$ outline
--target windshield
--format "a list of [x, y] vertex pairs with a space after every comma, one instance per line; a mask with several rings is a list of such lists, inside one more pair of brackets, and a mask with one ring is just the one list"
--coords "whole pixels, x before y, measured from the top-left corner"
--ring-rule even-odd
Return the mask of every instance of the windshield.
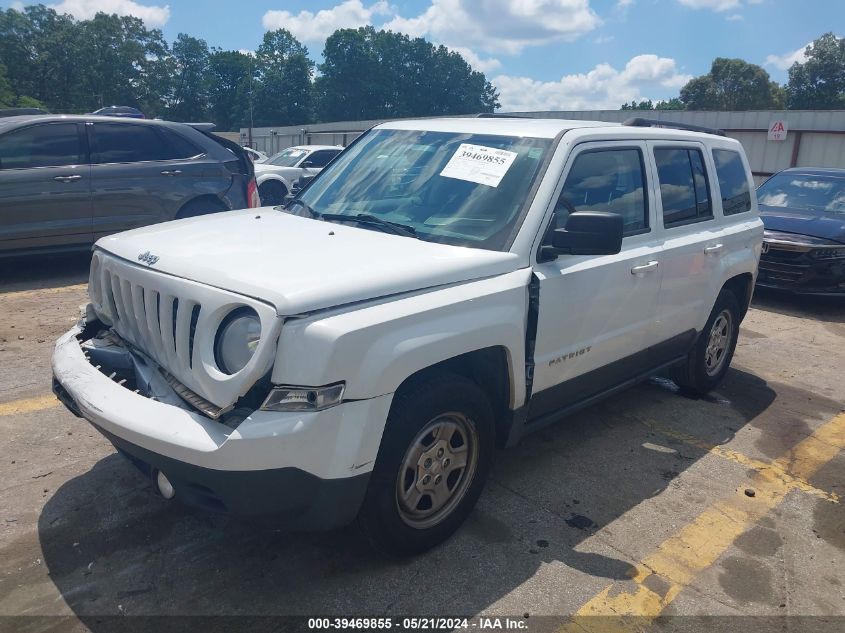
[[782, 208], [786, 210], [801, 211], [831, 212], [845, 214], [845, 176], [840, 177], [824, 175], [782, 173], [774, 176], [763, 184], [757, 191], [759, 203], [766, 206]]
[[[367, 134], [334, 161], [300, 196], [303, 205], [294, 205], [291, 211], [300, 213], [305, 204], [313, 215], [374, 216], [380, 221], [401, 224], [418, 239], [493, 250], [504, 250], [509, 242], [529, 192], [551, 143], [549, 139], [422, 131], [377, 130]], [[358, 225], [373, 229], [374, 221]]]
[[307, 154], [307, 150], [293, 148], [289, 148], [275, 155], [266, 161], [264, 161], [268, 164], [283, 167], [293, 167]]

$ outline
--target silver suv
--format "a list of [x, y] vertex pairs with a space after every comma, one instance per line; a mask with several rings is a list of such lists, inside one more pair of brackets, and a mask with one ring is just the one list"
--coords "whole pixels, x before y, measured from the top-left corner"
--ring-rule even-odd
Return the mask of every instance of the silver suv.
[[108, 234], [168, 220], [259, 205], [252, 164], [238, 145], [210, 134], [211, 124], [187, 125], [173, 122], [121, 119], [111, 117], [50, 115], [46, 116], [19, 116], [0, 119], [0, 256], [42, 251], [89, 249], [96, 240]]

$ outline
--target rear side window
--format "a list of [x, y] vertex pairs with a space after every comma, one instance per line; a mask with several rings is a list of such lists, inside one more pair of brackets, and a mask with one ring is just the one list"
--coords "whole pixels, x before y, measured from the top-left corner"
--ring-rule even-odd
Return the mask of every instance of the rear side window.
[[81, 164], [85, 161], [78, 131], [77, 125], [72, 123], [60, 123], [33, 126], [9, 132], [0, 136], [0, 169], [21, 169], [41, 167], [57, 167]]
[[745, 169], [740, 154], [732, 150], [714, 149], [713, 154], [722, 200], [723, 212], [725, 216], [751, 211], [751, 201], [750, 188]]
[[326, 166], [340, 151], [326, 150], [323, 151], [316, 151], [309, 156], [306, 160], [310, 163], [309, 167], [321, 168]]
[[648, 230], [648, 216], [647, 203], [644, 194], [644, 171], [641, 151], [635, 148], [586, 150], [577, 156], [568, 174], [562, 191], [555, 208], [555, 220], [557, 228], [562, 228], [569, 214], [574, 211], [600, 211], [616, 213], [623, 216], [625, 236]]
[[197, 155], [201, 152], [175, 134], [158, 130], [150, 126], [122, 124], [98, 123], [94, 125], [95, 152], [98, 163], [124, 163], [175, 160]]
[[654, 154], [657, 165], [663, 211], [663, 221], [666, 228], [712, 218], [712, 207], [710, 199], [708, 182], [702, 154], [699, 150], [683, 148], [655, 148]]

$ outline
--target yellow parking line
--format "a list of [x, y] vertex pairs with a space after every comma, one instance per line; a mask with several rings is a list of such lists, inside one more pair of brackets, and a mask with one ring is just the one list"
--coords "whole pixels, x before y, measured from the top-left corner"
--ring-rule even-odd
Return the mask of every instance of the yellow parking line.
[[5, 403], [0, 403], [0, 417], [27, 413], [54, 408], [61, 404], [51, 393], [51, 395], [13, 401]]
[[75, 291], [87, 290], [87, 283], [56, 287], [9, 292], [0, 294], [5, 299], [13, 299], [26, 298], [32, 296], [40, 296], [58, 294]]
[[840, 413], [775, 461], [776, 467], [790, 475], [789, 479], [781, 478], [779, 470], [771, 469], [755, 473], [750, 480], [756, 496], [750, 497], [744, 494], [744, 486], [733, 495], [711, 506], [678, 532], [659, 545], [653, 553], [636, 566], [631, 580], [610, 584], [580, 608], [572, 619], [560, 630], [576, 632], [638, 631], [662, 612], [693, 579], [700, 572], [711, 566], [739, 536], [781, 502], [789, 491], [804, 489], [800, 482], [808, 479], [845, 447], [845, 413]]
[[[753, 469], [766, 476], [780, 479], [784, 485], [790, 485], [815, 496], [839, 503], [840, 498], [838, 494], [819, 489], [811, 485], [795, 472], [797, 468], [783, 462], [785, 456], [773, 462], [768, 462], [752, 458], [734, 450], [721, 445], [715, 445], [697, 437], [661, 425], [651, 420], [640, 421], [647, 427], [664, 435], [728, 460], [733, 461]], [[820, 446], [815, 448], [820, 451]], [[829, 461], [829, 457], [823, 461]], [[814, 441], [813, 446], [817, 446]]]

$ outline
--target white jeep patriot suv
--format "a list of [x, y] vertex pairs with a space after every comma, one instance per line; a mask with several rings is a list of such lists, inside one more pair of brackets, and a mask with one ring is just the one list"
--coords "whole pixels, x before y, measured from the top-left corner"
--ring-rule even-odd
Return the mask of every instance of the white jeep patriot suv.
[[87, 419], [152, 480], [160, 494], [215, 511], [277, 514], [283, 525], [298, 529], [330, 529], [356, 519], [377, 548], [400, 554], [420, 552], [444, 540], [464, 521], [481, 493], [497, 445], [505, 446], [577, 409], [666, 369], [686, 388], [706, 393], [725, 377], [753, 290], [763, 233], [747, 161], [739, 142], [701, 130], [660, 128], [640, 119], [628, 124], [490, 117], [400, 121], [379, 125], [359, 138], [284, 208], [243, 210], [152, 226], [101, 239], [94, 249], [89, 288], [90, 303], [80, 324], [58, 340], [53, 357], [54, 390], [72, 412]]

